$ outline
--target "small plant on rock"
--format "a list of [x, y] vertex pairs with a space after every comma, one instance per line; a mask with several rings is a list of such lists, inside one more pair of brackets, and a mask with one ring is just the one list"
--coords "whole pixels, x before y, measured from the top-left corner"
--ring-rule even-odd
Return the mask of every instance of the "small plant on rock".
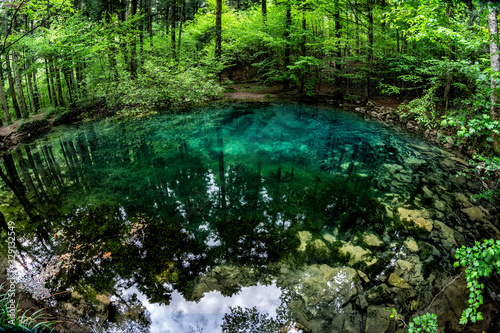
[[461, 265], [466, 267], [465, 273], [467, 285], [469, 292], [469, 307], [463, 311], [459, 324], [466, 324], [470, 318], [473, 323], [483, 319], [481, 312], [477, 310], [483, 303], [482, 291], [485, 285], [478, 280], [483, 277], [489, 277], [494, 268], [500, 274], [500, 240], [489, 239], [484, 241], [483, 243], [476, 241], [474, 246], [470, 247], [462, 246], [456, 253], [456, 257], [459, 261], [454, 264], [455, 268]]

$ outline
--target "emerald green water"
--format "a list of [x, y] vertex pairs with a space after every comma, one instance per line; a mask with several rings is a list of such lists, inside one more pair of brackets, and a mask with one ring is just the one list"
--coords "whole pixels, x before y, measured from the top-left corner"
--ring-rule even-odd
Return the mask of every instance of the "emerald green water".
[[[414, 290], [420, 291], [425, 280], [435, 269], [451, 268], [449, 249], [464, 242], [459, 236], [442, 236], [448, 226], [458, 233], [465, 227], [465, 215], [457, 212], [457, 193], [469, 193], [476, 185], [454, 175], [461, 168], [450, 155], [403, 131], [333, 109], [295, 104], [254, 104], [213, 107], [180, 114], [119, 121], [103, 121], [60, 129], [43, 139], [22, 147], [11, 155], [4, 155], [4, 169], [11, 182], [3, 185], [1, 212], [17, 223], [18, 237], [22, 236], [27, 265], [33, 273], [19, 277], [39, 299], [63, 291], [70, 291], [50, 298], [66, 314], [78, 313], [80, 318], [96, 331], [179, 332], [204, 327], [203, 332], [220, 332], [228, 306], [256, 307], [262, 316], [267, 313], [286, 323], [299, 322], [303, 330], [319, 332], [326, 328], [344, 327], [349, 319], [355, 329], [366, 324], [366, 307], [356, 306], [363, 297], [371, 305], [392, 305], [391, 300], [370, 299], [368, 291], [388, 281], [387, 277], [396, 270]], [[440, 233], [434, 236], [403, 216], [406, 211], [417, 212]], [[398, 260], [413, 263], [411, 273], [396, 265]], [[363, 282], [358, 270], [366, 274], [370, 282]], [[247, 313], [233, 316], [243, 322]], [[41, 282], [35, 282], [33, 276], [41, 276]]]

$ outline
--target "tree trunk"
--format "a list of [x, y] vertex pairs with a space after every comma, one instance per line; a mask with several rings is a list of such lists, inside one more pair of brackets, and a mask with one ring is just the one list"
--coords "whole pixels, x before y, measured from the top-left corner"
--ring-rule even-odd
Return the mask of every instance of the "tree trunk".
[[370, 84], [372, 67], [373, 59], [373, 47], [374, 43], [373, 22], [374, 24], [373, 17], [373, 7], [372, 0], [367, 0], [366, 9], [367, 16], [368, 20], [368, 40], [367, 59], [367, 63], [368, 67], [366, 73], [365, 82], [364, 97], [366, 103], [370, 96]]
[[22, 80], [18, 63], [18, 57], [17, 52], [13, 50], [12, 53], [13, 66], [15, 77], [14, 75], [17, 95], [20, 109], [21, 115], [23, 118], [28, 117], [28, 114], [27, 107], [23, 91], [22, 82]]
[[[490, 63], [492, 72], [491, 83], [491, 102], [492, 102], [490, 110], [492, 120], [499, 120], [499, 113], [497, 103], [498, 97], [497, 86], [495, 81], [497, 76], [500, 71], [500, 56], [498, 42], [498, 35], [497, 12], [494, 6], [490, 0], [489, 5], [489, 9], [487, 17], [489, 31], [491, 40], [490, 45]], [[491, 137], [493, 141], [493, 148], [496, 154], [500, 156], [500, 148], [499, 135], [493, 131], [491, 133]]]
[[266, 27], [267, 23], [267, 2], [266, 0], [262, 0], [261, 6], [262, 10], [262, 18], [264, 27]]
[[[31, 73], [26, 73], [27, 80], [28, 84], [28, 88], [32, 112], [36, 114], [38, 111], [35, 100], [35, 96], [33, 86], [32, 77]], [[29, 68], [30, 64], [30, 63], [28, 59], [26, 63]]]
[[171, 42], [172, 58], [177, 60], [176, 43], [175, 27], [176, 25], [176, 4], [177, 6], [176, 0], [170, 0], [171, 8], [171, 21], [170, 19], [171, 26], [170, 30], [171, 38]]
[[21, 114], [19, 105], [17, 101], [16, 92], [14, 84], [14, 80], [12, 76], [12, 69], [11, 69], [9, 53], [10, 52], [6, 51], [5, 56], [6, 61], [7, 77], [8, 75], [9, 89], [10, 95], [12, 99], [13, 106], [16, 117], [16, 119], [20, 119], [22, 116]]
[[[135, 34], [132, 38], [131, 44], [130, 57], [130, 62], [131, 76], [134, 80], [137, 76], [137, 58], [136, 41], [136, 37]], [[131, 3], [131, 10], [130, 12], [132, 17], [136, 16], [137, 10], [137, 0], [132, 0]], [[134, 23], [132, 28], [136, 29], [136, 24]]]
[[53, 60], [52, 68], [54, 75], [55, 73], [55, 79], [54, 77], [56, 89], [58, 102], [59, 106], [63, 106], [65, 105], [64, 98], [62, 90], [62, 82], [59, 68], [56, 65]]
[[170, 35], [169, 34], [170, 23], [169, 18], [169, 12], [170, 6], [168, 2], [165, 7], [165, 18], [166, 32], [166, 36]]
[[152, 19], [152, 0], [146, 0], [147, 2], [147, 30], [149, 34], [150, 42], [150, 46], [152, 49], [153, 45], [153, 38]]
[[[137, 63], [141, 64], [141, 68], [144, 62], [144, 39], [145, 25], [146, 25], [145, 21], [145, 17], [143, 17], [139, 22], [140, 26], [139, 31], [139, 43], [140, 45], [139, 50], [139, 54]], [[141, 14], [144, 13], [145, 5], [145, 0], [140, 0], [139, 5], [139, 11]]]
[[335, 68], [339, 70], [340, 70], [340, 61], [342, 52], [341, 51], [341, 44], [340, 42], [341, 32], [340, 13], [339, 0], [335, 0], [334, 4], [335, 10], [334, 16], [335, 24], [335, 34], [337, 49], [337, 59], [335, 63]]
[[11, 122], [11, 118], [7, 101], [4, 89], [3, 80], [3, 71], [0, 65], [0, 100], [2, 107], [4, 118], [5, 123], [8, 124]]
[[177, 47], [178, 52], [181, 52], [181, 46], [182, 30], [183, 22], [185, 19], [185, 0], [181, 0], [182, 3], [180, 9], [181, 10], [180, 15], [179, 25], [178, 42], [178, 49]]
[[285, 33], [284, 35], [285, 39], [284, 62], [284, 71], [286, 74], [283, 85], [283, 90], [289, 90], [290, 86], [290, 81], [288, 72], [289, 70], [288, 68], [290, 64], [290, 58], [291, 54], [290, 45], [290, 38], [291, 16], [291, 5], [288, 1], [286, 4], [286, 12], [285, 29]]
[[222, 0], [216, 0], [216, 24], [215, 29], [216, 35], [215, 56], [217, 61], [221, 61], [222, 51]]
[[45, 70], [46, 74], [47, 88], [50, 101], [54, 106], [58, 106], [58, 103], [56, 98], [55, 93], [53, 86], [53, 81], [49, 71], [47, 58], [46, 60], [45, 58]]
[[33, 70], [32, 74], [31, 72], [33, 83], [34, 93], [35, 105], [37, 110], [39, 110], [41, 105], [40, 96], [37, 84], [37, 71], [36, 66]]

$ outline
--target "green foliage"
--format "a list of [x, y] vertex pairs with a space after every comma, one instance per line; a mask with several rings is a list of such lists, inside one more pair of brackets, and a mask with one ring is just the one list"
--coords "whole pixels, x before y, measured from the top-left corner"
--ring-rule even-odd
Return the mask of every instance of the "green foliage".
[[401, 111], [403, 117], [412, 117], [420, 124], [428, 128], [435, 128], [437, 125], [436, 121], [437, 117], [436, 108], [437, 98], [435, 95], [435, 88], [430, 88], [422, 98], [418, 98], [411, 101], [407, 104], [399, 106], [399, 111]]
[[[11, 299], [8, 293], [5, 293], [0, 295], [0, 332], [20, 332], [27, 333], [52, 332], [51, 326], [55, 324], [55, 322], [37, 322], [43, 316], [42, 309], [36, 311], [32, 314], [28, 315], [29, 308], [19, 317], [17, 313], [19, 305], [19, 301], [15, 307], [15, 316], [12, 318], [9, 307]], [[0, 284], [0, 288], [4, 287]]]
[[464, 247], [457, 249], [456, 256], [458, 260], [453, 266], [457, 267], [460, 265], [466, 268], [465, 273], [467, 285], [469, 289], [469, 307], [464, 310], [460, 319], [460, 324], [466, 324], [469, 320], [474, 323], [483, 319], [482, 314], [478, 310], [483, 303], [482, 291], [484, 288], [484, 284], [479, 282], [482, 277], [488, 277], [494, 269], [500, 274], [500, 240], [495, 241], [490, 239], [481, 243], [476, 241], [474, 246], [470, 247]]
[[135, 80], [130, 78], [123, 81], [114, 92], [109, 91], [108, 100], [109, 105], [126, 105], [133, 106], [143, 111], [152, 110], [162, 110], [166, 108], [173, 108], [188, 107], [213, 99], [221, 98], [223, 89], [216, 81], [215, 76], [206, 72], [199, 68], [184, 68], [151, 61], [146, 61], [143, 68], [143, 73]]
[[423, 315], [415, 317], [408, 325], [408, 333], [420, 333], [425, 332], [432, 333], [436, 333], [438, 328], [437, 321], [437, 314], [432, 314], [427, 313]]

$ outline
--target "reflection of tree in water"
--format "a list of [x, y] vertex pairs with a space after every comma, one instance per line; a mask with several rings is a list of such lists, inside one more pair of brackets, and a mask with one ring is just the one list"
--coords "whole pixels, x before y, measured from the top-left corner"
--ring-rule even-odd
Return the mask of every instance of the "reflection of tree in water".
[[[61, 138], [56, 146], [48, 142], [26, 146], [15, 153], [17, 161], [7, 159], [5, 180], [29, 218], [24, 223], [27, 231], [38, 234], [38, 243], [31, 246], [31, 255], [42, 258], [63, 257], [57, 282], [61, 282], [61, 290], [74, 288], [84, 293], [87, 285], [101, 293], [113, 294], [114, 289], [134, 286], [153, 303], [169, 304], [173, 288], [188, 295], [199, 277], [217, 265], [226, 264], [256, 266], [264, 274], [271, 263], [283, 260], [303, 260], [303, 256], [295, 256], [299, 243], [297, 232], [301, 230], [320, 232], [339, 226], [361, 224], [374, 211], [363, 208], [370, 195], [368, 184], [370, 180], [351, 175], [333, 175], [304, 171], [291, 162], [275, 165], [261, 159], [256, 165], [226, 161], [222, 151], [223, 141], [220, 133], [212, 143], [212, 154], [204, 155], [191, 149], [185, 140], [149, 141], [140, 133], [133, 135], [125, 128], [98, 134], [91, 128], [73, 137]], [[240, 290], [237, 285], [224, 293], [230, 295]], [[322, 262], [333, 262], [336, 258], [318, 258]]]

